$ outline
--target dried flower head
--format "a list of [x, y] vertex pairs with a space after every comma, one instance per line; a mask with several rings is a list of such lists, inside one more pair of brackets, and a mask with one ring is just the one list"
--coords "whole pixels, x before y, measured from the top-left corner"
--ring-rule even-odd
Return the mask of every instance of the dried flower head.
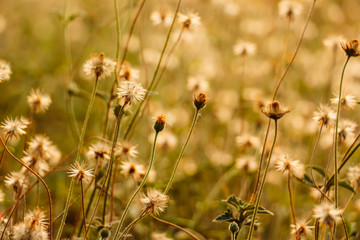
[[117, 89], [117, 91], [118, 97], [124, 99], [126, 103], [130, 104], [135, 103], [135, 104], [144, 99], [144, 98], [146, 91], [141, 85], [141, 84], [134, 81], [122, 81]]
[[46, 228], [47, 223], [46, 222], [45, 213], [38, 208], [35, 208], [34, 211], [31, 211], [25, 215], [24, 220], [24, 221], [19, 223], [14, 226], [12, 230], [11, 239], [16, 240], [25, 240], [23, 239], [32, 240], [47, 240], [49, 236], [48, 235], [47, 226]]
[[172, 22], [173, 17], [173, 13], [166, 8], [163, 7], [159, 9], [152, 12], [150, 18], [150, 19], [154, 25], [157, 25], [170, 26]]
[[61, 157], [61, 153], [58, 149], [46, 135], [42, 134], [37, 134], [39, 135], [36, 135], [29, 141], [28, 146], [27, 153], [33, 157], [38, 157], [36, 158], [42, 159], [49, 163], [54, 165], [55, 164], [59, 161]]
[[[353, 109], [357, 105], [357, 101], [354, 95], [349, 94], [345, 94], [345, 95], [341, 97], [340, 104], [341, 108]], [[337, 95], [337, 97], [330, 99], [331, 103], [337, 106], [338, 104], [339, 98]]]
[[320, 224], [323, 224], [331, 226], [334, 223], [338, 223], [341, 219], [340, 215], [342, 214], [342, 210], [338, 209], [336, 209], [334, 205], [329, 203], [327, 203], [325, 202], [320, 205], [316, 206], [313, 211], [314, 213], [314, 218], [319, 219]]
[[299, 16], [301, 14], [302, 10], [302, 5], [299, 3], [295, 1], [286, 0], [282, 0], [278, 5], [279, 15], [281, 17], [287, 18], [291, 21], [293, 21], [295, 17]]
[[30, 93], [31, 94], [27, 96], [27, 101], [32, 112], [37, 113], [42, 113], [46, 111], [49, 107], [51, 103], [52, 102], [50, 97], [48, 94], [44, 94], [38, 89], [32, 89]]
[[146, 207], [147, 208], [151, 209], [151, 212], [157, 215], [165, 211], [166, 207], [167, 207], [168, 199], [169, 197], [161, 192], [157, 190], [153, 189], [148, 189], [147, 194], [142, 196], [140, 200]]
[[343, 49], [348, 57], [356, 57], [360, 55], [360, 52], [358, 48], [359, 46], [359, 40], [355, 39], [354, 39], [352, 40], [351, 40], [340, 42], [340, 44]]
[[199, 17], [198, 13], [194, 13], [188, 12], [190, 13], [178, 13], [178, 20], [181, 25], [182, 25], [183, 29], [191, 30], [196, 28], [201, 25], [200, 16]]
[[319, 124], [324, 126], [326, 127], [331, 126], [335, 123], [336, 117], [336, 112], [331, 108], [325, 105], [320, 105], [318, 111], [313, 114], [313, 119], [319, 122]]
[[360, 186], [360, 165], [354, 167], [350, 167], [348, 170], [347, 176], [348, 174], [348, 179], [349, 179], [352, 186], [356, 189], [358, 189]]
[[112, 60], [108, 58], [105, 57], [104, 52], [99, 55], [95, 54], [90, 56], [90, 59], [87, 60], [83, 66], [83, 69], [87, 77], [91, 78], [94, 77], [100, 79], [102, 79], [111, 76], [115, 68], [116, 63]]
[[109, 145], [105, 143], [100, 142], [91, 145], [88, 150], [87, 155], [90, 159], [93, 159], [97, 161], [101, 161], [105, 159], [110, 159], [110, 147]]
[[48, 172], [50, 168], [48, 163], [43, 159], [39, 157], [36, 155], [32, 155], [32, 152], [29, 152], [25, 151], [23, 158], [22, 156], [22, 161], [29, 167], [41, 176], [42, 176], [47, 172]]
[[75, 162], [77, 163], [73, 164], [72, 164], [68, 171], [69, 177], [73, 177], [77, 179], [76, 180], [77, 183], [83, 180], [88, 181], [89, 181], [94, 177], [92, 169], [88, 169], [86, 164], [84, 163]]
[[344, 144], [346, 145], [352, 141], [355, 135], [355, 133], [354, 133], [357, 126], [358, 125], [354, 122], [350, 120], [342, 120], [339, 122], [338, 131], [338, 140], [339, 144]]
[[4, 61], [0, 59], [0, 83], [4, 81], [6, 81], [10, 80], [10, 77], [12, 73], [11, 69], [10, 64], [5, 61]]
[[259, 137], [253, 135], [247, 134], [243, 134], [241, 135], [236, 137], [235, 140], [236, 145], [240, 148], [246, 149], [247, 148], [255, 148], [259, 147], [260, 143], [260, 141]]
[[253, 43], [241, 40], [240, 40], [233, 46], [233, 50], [234, 54], [241, 57], [252, 56], [256, 53], [256, 45]]
[[262, 108], [262, 112], [268, 117], [275, 120], [279, 119], [285, 115], [285, 114], [290, 112], [289, 108], [287, 107], [282, 107], [278, 101], [273, 101]]
[[138, 155], [137, 146], [126, 141], [121, 141], [123, 142], [117, 143], [117, 144], [115, 152], [116, 157], [123, 161], [129, 161], [127, 160], [135, 159], [137, 156]]
[[121, 66], [119, 70], [118, 75], [120, 80], [130, 81], [137, 80], [139, 79], [140, 71], [137, 69], [131, 67], [130, 64], [126, 63], [124, 63], [119, 66]]
[[190, 76], [187, 80], [187, 89], [190, 91], [195, 92], [204, 91], [208, 91], [209, 87], [209, 83], [208, 82], [204, 77], [200, 76]]
[[7, 188], [11, 189], [17, 194], [19, 194], [23, 192], [26, 188], [26, 183], [27, 179], [24, 174], [23, 172], [10, 172], [5, 178], [4, 182], [7, 187]]
[[5, 121], [2, 123], [1, 127], [3, 130], [3, 131], [9, 139], [12, 139], [13, 137], [17, 138], [21, 135], [25, 134], [26, 133], [25, 128], [26, 130], [27, 126], [24, 122], [17, 118], [13, 119], [9, 117], [7, 117]]
[[125, 162], [122, 162], [120, 166], [121, 172], [126, 178], [130, 176], [131, 176], [137, 181], [139, 181], [145, 173], [145, 170], [143, 165], [134, 163], [129, 161]]
[[243, 156], [236, 159], [236, 162], [235, 167], [249, 173], [254, 172], [258, 169], [258, 165], [254, 156], [250, 155], [245, 155], [247, 156]]
[[300, 238], [301, 239], [306, 239], [312, 236], [312, 228], [313, 230], [314, 226], [308, 226], [308, 225], [310, 221], [306, 221], [305, 219], [300, 219], [299, 221], [298, 219], [296, 225], [292, 224], [289, 226], [292, 228], [291, 233], [295, 235], [295, 236]]
[[282, 172], [286, 175], [290, 174], [291, 175], [302, 178], [304, 174], [304, 165], [300, 163], [300, 161], [299, 160], [295, 160], [289, 156], [287, 155], [282, 155], [277, 159], [275, 161], [275, 166], [277, 170]]
[[194, 97], [194, 106], [195, 106], [197, 110], [199, 110], [205, 107], [205, 106], [207, 102], [207, 97], [205, 93], [200, 93], [196, 96], [195, 94]]
[[157, 132], [159, 132], [163, 130], [166, 124], [166, 116], [162, 114], [160, 115], [158, 115], [155, 122], [154, 126], [154, 130]]

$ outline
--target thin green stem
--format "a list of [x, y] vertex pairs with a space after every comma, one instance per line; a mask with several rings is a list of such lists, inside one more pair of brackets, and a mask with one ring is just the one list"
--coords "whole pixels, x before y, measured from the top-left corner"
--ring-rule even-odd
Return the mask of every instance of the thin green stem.
[[151, 82], [144, 97], [144, 100], [139, 104], [137, 109], [132, 119], [131, 120], [129, 125], [124, 136], [124, 139], [128, 139], [127, 138], [134, 124], [136, 119], [139, 114], [141, 109], [147, 98], [152, 90], [154, 84], [161, 65], [164, 54], [169, 42], [172, 31], [175, 24], [176, 18], [180, 7], [181, 1], [182, 0], [179, 0], [178, 3], [177, 8], [175, 12], [173, 20], [167, 35], [161, 54]]
[[71, 195], [73, 190], [74, 184], [75, 182], [73, 177], [71, 180], [69, 191], [65, 205], [65, 206], [62, 219], [60, 224], [56, 238], [56, 239], [60, 239], [61, 237], [67, 215], [69, 207], [69, 206], [71, 199]]
[[275, 133], [271, 149], [269, 154], [267, 163], [265, 167], [263, 175], [258, 194], [257, 194], [254, 212], [252, 218], [250, 228], [247, 239], [250, 240], [252, 239], [253, 231], [254, 231], [255, 221], [262, 193], [268, 170], [270, 164], [273, 151], [274, 147], [276, 142], [278, 129], [277, 124], [277, 120], [275, 120]]
[[130, 223], [124, 230], [120, 236], [119, 239], [122, 240], [126, 233], [139, 221], [147, 215], [147, 212], [149, 208], [148, 207], [144, 209], [139, 216]]
[[83, 183], [82, 179], [80, 180], [81, 192], [82, 208], [83, 217], [83, 221], [85, 232], [86, 230], [86, 220], [85, 209], [84, 198], [84, 194]]
[[184, 144], [181, 150], [174, 167], [173, 171], [166, 188], [164, 192], [164, 194], [167, 194], [171, 187], [173, 183], [176, 173], [177, 169], [184, 152], [194, 128], [195, 125], [199, 114], [199, 109], [195, 109], [195, 114], [188, 134]]
[[144, 185], [152, 167], [154, 161], [156, 144], [157, 138], [159, 133], [157, 130], [154, 137], [154, 144], [153, 142], [152, 152], [148, 169], [142, 181], [136, 190], [131, 197], [126, 206], [121, 217], [119, 224], [116, 229], [115, 236], [114, 234], [114, 239], [117, 239], [126, 216], [131, 204]]
[[292, 219], [294, 225], [296, 226], [296, 218], [294, 205], [292, 192], [291, 189], [291, 176], [289, 171], [287, 178], [287, 182], [289, 194], [289, 198], [291, 211]]
[[343, 80], [345, 69], [350, 59], [350, 56], [348, 56], [345, 62], [341, 75], [340, 83], [338, 100], [337, 113], [335, 128], [335, 136], [334, 142], [335, 140], [334, 149], [334, 160], [335, 158], [334, 165], [334, 176], [335, 196], [335, 206], [337, 209], [338, 205], [338, 170], [337, 172], [338, 166], [337, 150], [338, 148], [338, 125], [340, 114], [341, 98], [342, 90]]

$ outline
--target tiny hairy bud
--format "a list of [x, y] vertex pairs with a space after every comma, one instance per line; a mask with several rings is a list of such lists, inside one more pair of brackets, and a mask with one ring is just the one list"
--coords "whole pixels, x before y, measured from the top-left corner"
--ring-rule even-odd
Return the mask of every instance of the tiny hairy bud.
[[166, 119], [165, 115], [161, 114], [162, 115], [157, 116], [156, 121], [154, 125], [154, 130], [157, 132], [161, 132], [164, 128], [166, 123]]
[[234, 221], [230, 223], [229, 227], [229, 231], [234, 234], [237, 233], [240, 229], [238, 225], [235, 221]]
[[194, 94], [194, 106], [195, 106], [197, 110], [199, 110], [205, 107], [207, 101], [207, 97], [205, 93], [199, 93], [198, 96], [195, 96]]

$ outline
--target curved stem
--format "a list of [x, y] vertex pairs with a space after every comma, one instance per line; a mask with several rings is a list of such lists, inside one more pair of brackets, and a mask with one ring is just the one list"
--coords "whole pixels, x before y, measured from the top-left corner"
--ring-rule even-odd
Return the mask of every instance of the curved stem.
[[335, 206], [337, 209], [338, 205], [338, 161], [337, 157], [338, 139], [338, 125], [340, 113], [341, 98], [342, 90], [343, 80], [345, 69], [350, 59], [350, 56], [348, 56], [345, 62], [341, 75], [340, 83], [338, 100], [337, 113], [335, 128], [335, 137], [334, 142], [335, 140], [334, 153], [334, 160], [335, 158], [334, 165], [334, 177], [335, 195]]
[[189, 140], [192, 133], [197, 120], [199, 114], [199, 110], [197, 109], [196, 108], [195, 113], [188, 135], [182, 148], [179, 155], [174, 167], [173, 171], [166, 188], [164, 192], [164, 194], [167, 194], [171, 187], [179, 164]]
[[[5, 154], [5, 150], [4, 148], [1, 154], [0, 161], [0, 167], [1, 169], [2, 162]], [[5, 140], [5, 145], [7, 145], [9, 139], [9, 135], [8, 135]]]
[[122, 240], [126, 233], [139, 221], [147, 215], [147, 213], [145, 212], [147, 212], [149, 208], [145, 208], [138, 217], [131, 222], [124, 230], [120, 236], [119, 239]]
[[305, 24], [303, 29], [299, 40], [296, 48], [292, 57], [283, 74], [278, 82], [273, 95], [273, 100], [275, 100], [279, 89], [281, 84], [285, 78], [285, 77], [287, 74], [287, 73], [295, 59], [300, 48], [303, 38], [312, 14], [316, 1], [317, 0], [313, 0], [312, 4], [309, 10]]
[[16, 202], [13, 207], [13, 208], [8, 216], [8, 221], [6, 223], [2, 232], [0, 240], [3, 240], [4, 235], [6, 231], [6, 229], [11, 221], [10, 220], [12, 216], [15, 211], [15, 210], [20, 202], [22, 198], [25, 194], [22, 194]]
[[128, 211], [134, 199], [140, 191], [144, 185], [152, 167], [154, 160], [156, 143], [159, 132], [157, 131], [156, 131], [154, 139], [153, 147], [152, 148], [152, 152], [148, 169], [142, 181], [136, 190], [131, 197], [126, 206], [121, 217], [119, 224], [116, 229], [115, 236], [114, 234], [114, 239], [116, 239], [119, 234], [120, 231], [123, 224]]
[[149, 95], [149, 92], [151, 92], [157, 76], [158, 72], [160, 68], [163, 57], [166, 49], [169, 42], [170, 36], [174, 26], [176, 20], [177, 14], [179, 10], [181, 2], [181, 0], [179, 0], [178, 3], [177, 8], [175, 12], [173, 20], [167, 35], [161, 54], [151, 82], [144, 97], [144, 100], [139, 104], [137, 109], [132, 119], [131, 120], [129, 125], [124, 136], [124, 139], [127, 139], [128, 135], [130, 132], [132, 128], [135, 123], [135, 121], [140, 112], [141, 109], [146, 100]]
[[151, 217], [156, 220], [160, 222], [176, 228], [180, 230], [181, 231], [182, 231], [187, 234], [192, 238], [196, 240], [201, 240], [193, 234], [187, 230], [173, 223], [165, 221], [165, 220], [160, 219], [156, 217], [152, 214], [150, 214]]
[[50, 191], [47, 185], [40, 175], [39, 175], [35, 172], [29, 167], [14, 155], [11, 153], [2, 139], [1, 137], [0, 139], [1, 143], [9, 155], [18, 162], [29, 171], [34, 175], [35, 175], [38, 180], [43, 184], [46, 190], [48, 196], [49, 208], [49, 232], [50, 238], [48, 239], [52, 240], [52, 204]]
[[276, 142], [278, 129], [277, 124], [277, 120], [275, 120], [275, 133], [271, 149], [269, 154], [267, 163], [265, 167], [262, 179], [260, 185], [259, 191], [257, 195], [256, 200], [255, 207], [251, 222], [250, 228], [247, 239], [250, 240], [252, 239], [253, 231], [254, 231], [255, 221], [257, 213], [259, 206], [259, 204], [261, 197], [263, 189], [267, 174], [271, 159], [274, 147]]
[[292, 218], [294, 226], [296, 226], [296, 219], [294, 206], [292, 193], [291, 188], [291, 177], [290, 173], [288, 173], [287, 182], [289, 194], [289, 198], [291, 211]]

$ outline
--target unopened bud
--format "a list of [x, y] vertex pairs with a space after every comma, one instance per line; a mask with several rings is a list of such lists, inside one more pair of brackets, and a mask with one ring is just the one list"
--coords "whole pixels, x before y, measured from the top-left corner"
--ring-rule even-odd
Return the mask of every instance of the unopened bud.
[[195, 106], [197, 110], [199, 110], [205, 107], [207, 101], [207, 97], [205, 93], [199, 93], [196, 97], [194, 94], [194, 106]]
[[154, 130], [157, 132], [159, 132], [163, 130], [165, 126], [166, 122], [166, 117], [162, 114], [158, 116], [157, 115], [156, 121], [154, 125]]

